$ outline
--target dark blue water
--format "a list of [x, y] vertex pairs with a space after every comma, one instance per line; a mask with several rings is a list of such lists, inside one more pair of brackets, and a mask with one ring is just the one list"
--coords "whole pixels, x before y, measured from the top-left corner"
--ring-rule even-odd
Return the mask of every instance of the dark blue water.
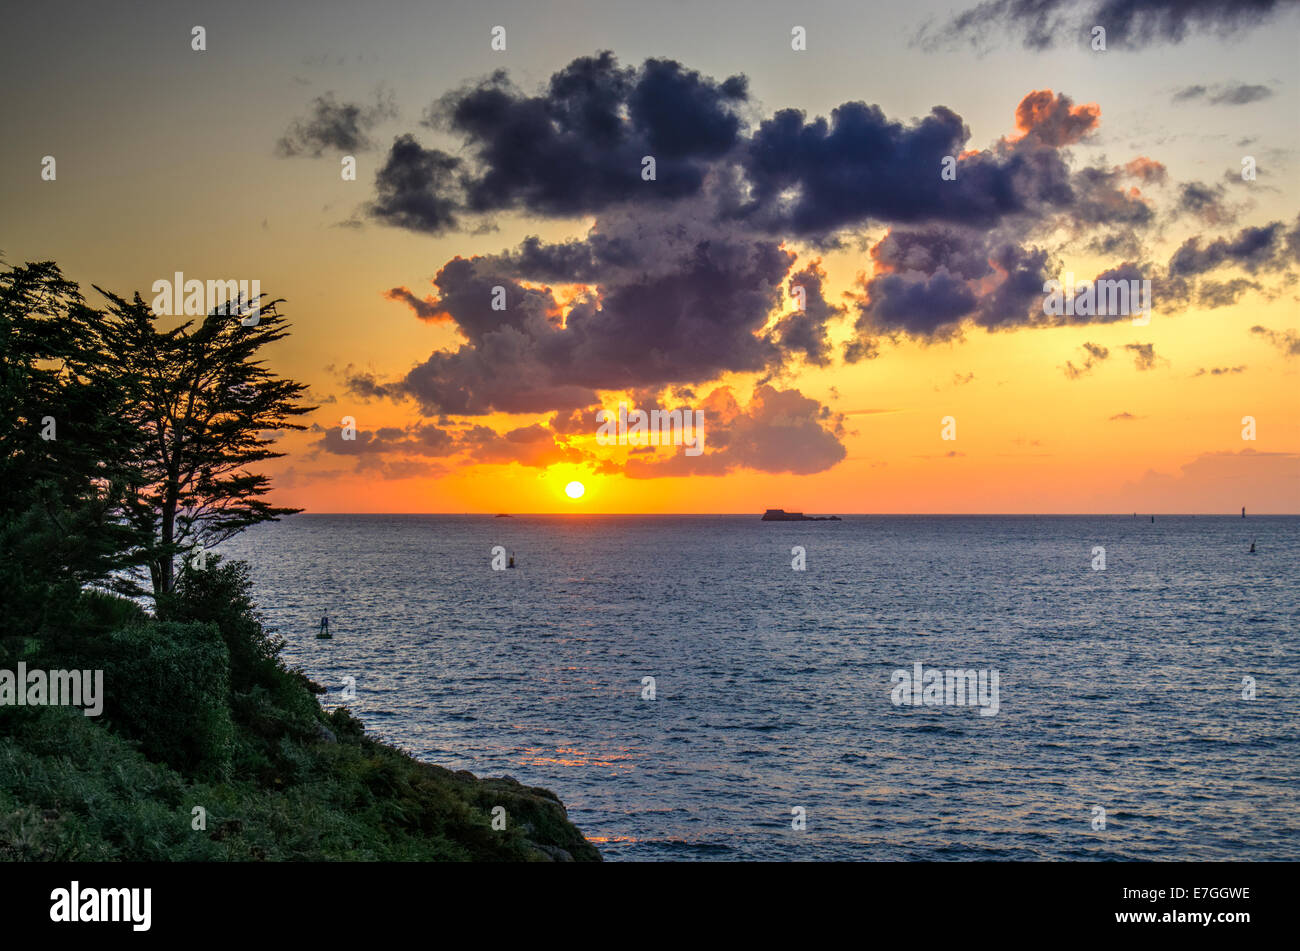
[[[290, 642], [285, 656], [340, 698], [344, 676], [357, 680], [352, 709], [371, 731], [431, 762], [553, 789], [608, 859], [1299, 859], [1300, 853], [1300, 518], [956, 517], [868, 517], [817, 523], [762, 523], [755, 517], [589, 517], [299, 516], [250, 531], [219, 550], [251, 561], [265, 618]], [[919, 662], [927, 667], [999, 671], [998, 714], [984, 717], [972, 706], [895, 706], [890, 674]], [[491, 548], [499, 543], [517, 554], [515, 570], [492, 571]], [[327, 609], [335, 638], [317, 642], [316, 626]], [[794, 545], [806, 548], [806, 572], [790, 568]], [[1092, 570], [1094, 545], [1106, 549], [1106, 570]], [[656, 700], [642, 699], [643, 677], [655, 677]], [[792, 829], [795, 807], [806, 810], [806, 829]], [[1242, 699], [1245, 677], [1255, 679], [1255, 700]], [[1105, 810], [1105, 829], [1093, 829], [1096, 806]]]

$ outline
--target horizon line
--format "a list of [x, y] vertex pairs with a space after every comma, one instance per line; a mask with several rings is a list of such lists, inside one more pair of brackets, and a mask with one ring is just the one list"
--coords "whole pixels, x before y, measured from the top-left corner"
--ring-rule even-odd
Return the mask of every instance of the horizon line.
[[[1025, 513], [1003, 512], [865, 512], [836, 514], [841, 518], [886, 517], [1106, 517], [1149, 518], [1153, 516], [1172, 517], [1221, 517], [1247, 520], [1252, 517], [1300, 517], [1300, 512], [1265, 512], [1249, 513], [1244, 517], [1237, 513], [1209, 512], [1172, 512], [1149, 511], [1136, 513], [1108, 512], [1045, 512]], [[491, 513], [493, 512], [372, 512], [304, 511], [291, 515], [400, 516], [446, 516], [495, 518], [499, 515], [510, 517], [538, 516], [623, 517], [715, 517], [760, 518], [763, 513], [745, 512], [681, 512], [659, 513], [631, 512], [590, 512], [566, 511]], [[805, 511], [794, 514], [811, 514]]]

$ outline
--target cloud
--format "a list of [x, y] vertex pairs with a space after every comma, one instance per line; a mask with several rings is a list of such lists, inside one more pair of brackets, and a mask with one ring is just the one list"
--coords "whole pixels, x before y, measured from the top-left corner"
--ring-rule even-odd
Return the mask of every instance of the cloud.
[[633, 479], [696, 475], [721, 476], [739, 467], [772, 473], [810, 474], [827, 470], [845, 458], [846, 452], [839, 438], [843, 433], [843, 417], [793, 389], [781, 390], [766, 384], [755, 387], [748, 405], [741, 406], [728, 386], [715, 389], [698, 407], [704, 414], [705, 452], [697, 457], [679, 453], [661, 462], [629, 458], [622, 472]]
[[[658, 203], [699, 193], [711, 164], [739, 142], [742, 125], [738, 110], [748, 102], [747, 80], [737, 75], [717, 83], [670, 60], [647, 59], [640, 68], [621, 68], [611, 52], [589, 57], [580, 57], [553, 75], [544, 89], [532, 96], [515, 87], [502, 69], [477, 83], [446, 94], [426, 111], [424, 124], [462, 138], [464, 160], [436, 149], [425, 149], [409, 133], [395, 141], [381, 177], [381, 198], [370, 207], [371, 215], [388, 224], [434, 234], [456, 227], [461, 215], [519, 210], [545, 216], [570, 216], [598, 212], [626, 202]], [[655, 158], [655, 180], [643, 180], [643, 157]]]
[[1225, 265], [1237, 265], [1252, 273], [1264, 268], [1278, 268], [1286, 264], [1280, 257], [1284, 249], [1285, 228], [1282, 222], [1274, 222], [1261, 227], [1245, 227], [1234, 236], [1218, 238], [1202, 246], [1202, 238], [1198, 236], [1188, 238], [1171, 257], [1168, 268], [1170, 276], [1182, 277], [1202, 274]]
[[[1239, 267], [1253, 275], [1290, 270], [1300, 259], [1300, 216], [1289, 230], [1282, 221], [1243, 228], [1238, 231], [1206, 242], [1203, 236], [1198, 235], [1186, 240], [1171, 257], [1160, 285], [1160, 300], [1162, 311], [1171, 312], [1187, 307], [1194, 299], [1202, 308], [1209, 309], [1235, 304], [1249, 290], [1273, 294], [1280, 288], [1268, 289], [1260, 281], [1237, 278], [1225, 281], [1201, 279], [1203, 275], [1223, 267]], [[1281, 287], [1294, 281], [1294, 274], [1287, 274]]]
[[828, 304], [824, 294], [825, 273], [818, 260], [814, 260], [800, 271], [790, 276], [786, 289], [791, 296], [804, 295], [804, 307], [783, 315], [772, 329], [770, 339], [787, 355], [800, 354], [810, 365], [823, 366], [830, 364], [830, 345], [827, 333], [830, 322], [844, 314], [844, 306]]
[[601, 406], [594, 405], [583, 409], [575, 409], [565, 413], [557, 412], [552, 415], [549, 422], [550, 429], [557, 434], [566, 435], [589, 434], [595, 432], [599, 425], [595, 417]]
[[524, 466], [542, 468], [565, 462], [580, 462], [587, 458], [587, 454], [559, 443], [550, 429], [538, 424], [511, 429], [500, 435], [488, 427], [476, 426], [461, 438], [471, 461], [487, 464], [517, 463]]
[[1271, 21], [1278, 11], [1292, 5], [1293, 0], [1089, 0], [1083, 5], [1074, 0], [985, 0], [936, 27], [925, 27], [915, 41], [931, 49], [965, 39], [975, 46], [985, 45], [990, 35], [1017, 35], [1025, 48], [1042, 50], [1058, 45], [1077, 44], [1086, 50], [1094, 25], [1105, 27], [1108, 46], [1138, 49], [1158, 43], [1178, 43], [1195, 34], [1233, 35]]
[[1203, 454], [1183, 465], [1175, 475], [1149, 470], [1139, 478], [1098, 496], [1095, 503], [1120, 512], [1151, 511], [1236, 514], [1244, 504], [1250, 511], [1294, 514], [1300, 511], [1294, 486], [1300, 483], [1300, 453], [1263, 452], [1247, 449], [1239, 452], [1219, 452]]
[[[947, 339], [960, 333], [966, 325], [995, 330], [1112, 323], [1131, 319], [1131, 307], [1086, 308], [1075, 306], [1073, 314], [1047, 312], [1048, 285], [1062, 269], [1059, 261], [1043, 247], [1025, 247], [995, 232], [933, 228], [919, 231], [892, 231], [872, 251], [876, 274], [861, 281], [861, 294], [854, 300], [859, 314], [854, 326], [858, 341], [874, 341], [877, 335], [905, 334], [923, 340]], [[1099, 273], [1092, 282], [1123, 282], [1127, 291], [1133, 281], [1151, 280], [1155, 269], [1127, 262]], [[1084, 293], [1084, 284], [1076, 284], [1076, 297]]]
[[1212, 88], [1197, 84], [1179, 89], [1172, 97], [1174, 102], [1184, 102], [1201, 99], [1213, 105], [1244, 105], [1270, 98], [1274, 94], [1272, 89], [1264, 85], [1239, 83], [1219, 84]]
[[1239, 374], [1246, 371], [1247, 367], [1243, 365], [1239, 365], [1234, 367], [1216, 367], [1208, 370], [1205, 368], [1199, 368], [1193, 376], [1198, 377], [1208, 374], [1214, 376]]
[[1109, 417], [1109, 421], [1134, 421], [1142, 418], [1125, 411]]
[[1205, 97], [1208, 91], [1207, 87], [1203, 85], [1197, 84], [1180, 88], [1176, 90], [1172, 97], [1172, 102], [1184, 102]]
[[1205, 309], [1213, 309], [1234, 304], [1248, 291], [1262, 289], [1262, 284], [1243, 278], [1236, 278], [1225, 282], [1220, 282], [1208, 280], [1201, 282], [1198, 292], [1198, 305]]
[[[928, 220], [985, 227], [1017, 213], [1043, 207], [1068, 206], [1073, 200], [1068, 169], [1057, 149], [1076, 142], [1096, 128], [1100, 110], [1094, 105], [1074, 106], [1070, 97], [1043, 89], [1026, 95], [1015, 112], [1019, 136], [1001, 140], [992, 150], [966, 150], [970, 132], [958, 114], [944, 106], [935, 106], [927, 117], [909, 124], [888, 120], [878, 106], [855, 101], [833, 108], [829, 121], [819, 116], [809, 121], [801, 110], [784, 109], [762, 122], [744, 148], [741, 161], [749, 197], [738, 204], [737, 214], [752, 217], [759, 228], [819, 236], [872, 220], [902, 223]], [[954, 161], [955, 180], [941, 180], [939, 174], [948, 158]], [[916, 174], [918, 169], [933, 169], [933, 176]]]
[[1261, 336], [1279, 349], [1288, 357], [1300, 355], [1300, 336], [1294, 328], [1283, 331], [1276, 331], [1257, 325], [1251, 328], [1251, 333]]
[[1125, 173], [1148, 184], [1162, 184], [1167, 180], [1168, 176], [1166, 165], [1153, 159], [1143, 156], [1138, 156], [1123, 166]]
[[1109, 350], [1102, 346], [1085, 341], [1081, 349], [1086, 355], [1081, 367], [1077, 367], [1069, 360], [1062, 369], [1069, 380], [1075, 380], [1089, 373], [1109, 357]]
[[1190, 182], [1180, 185], [1178, 192], [1177, 212], [1198, 218], [1210, 225], [1230, 224], [1235, 220], [1236, 212], [1225, 201], [1226, 190], [1222, 182], [1212, 187], [1201, 183]]
[[460, 203], [453, 193], [461, 160], [439, 150], [424, 149], [409, 133], [396, 138], [376, 179], [376, 198], [367, 210], [371, 216], [385, 223], [413, 231], [436, 235], [458, 227]]
[[931, 227], [917, 230], [892, 230], [871, 251], [876, 274], [861, 281], [861, 293], [854, 302], [859, 315], [854, 327], [858, 342], [872, 341], [877, 334], [904, 334], [926, 340], [952, 338], [966, 322], [989, 329], [1028, 325], [1043, 320], [1044, 284], [1059, 266], [1044, 248], [1025, 248], [995, 232], [945, 227]]
[[[863, 101], [843, 102], [823, 117], [785, 108], [763, 117], [742, 76], [717, 80], [665, 59], [624, 67], [609, 52], [573, 60], [534, 90], [521, 90], [503, 70], [440, 97], [425, 113], [424, 124], [459, 141], [452, 152], [424, 146], [414, 134], [398, 135], [378, 172], [370, 216], [424, 235], [483, 229], [494, 214], [521, 213], [533, 220], [590, 216], [585, 235], [559, 240], [530, 236], [499, 251], [435, 262], [432, 286], [394, 285], [382, 294], [424, 322], [445, 324], [459, 339], [391, 377], [348, 368], [345, 386], [354, 397], [412, 400], [423, 415], [447, 422], [502, 413], [548, 417], [553, 438], [456, 441], [477, 458], [558, 459], [604, 393], [712, 392], [731, 376], [751, 375], [759, 387], [785, 380], [801, 366], [831, 366], [838, 325], [853, 320], [842, 358], [849, 363], [879, 356], [883, 343], [905, 337], [927, 342], [958, 338], [969, 329], [1004, 331], [1126, 321], [1131, 315], [1048, 312], [1045, 285], [1062, 274], [1064, 254], [1091, 247], [1115, 261], [1096, 280], [1150, 281], [1160, 288], [1163, 313], [1198, 300], [1203, 308], [1226, 306], [1252, 290], [1273, 293], [1260, 279], [1203, 279], [1229, 263], [1260, 274], [1300, 262], [1300, 220], [1189, 238], [1165, 269], [1143, 258], [1146, 240], [1179, 214], [1221, 225], [1235, 214], [1223, 187], [1189, 182], [1170, 187], [1167, 167], [1148, 155], [1078, 167], [1071, 152], [1100, 130], [1101, 109], [1049, 89], [1032, 90], [1014, 106], [1014, 130], [983, 149], [968, 148], [970, 131], [958, 113], [940, 104], [919, 119], [897, 120]], [[870, 269], [847, 295], [832, 298], [818, 250], [869, 247]], [[721, 471], [759, 459], [757, 442], [742, 451], [719, 443], [694, 460], [636, 459], [656, 472]], [[1090, 343], [1081, 362], [1062, 367], [1069, 380], [1090, 373], [1110, 352]], [[1158, 362], [1151, 344], [1128, 345], [1140, 370]], [[655, 155], [656, 181], [641, 179], [641, 156]], [[956, 179], [941, 177], [948, 157]]]
[[516, 428], [501, 434], [486, 426], [475, 426], [458, 429], [445, 429], [430, 423], [422, 422], [403, 427], [384, 427], [374, 431], [357, 430], [354, 439], [344, 439], [342, 426], [314, 429], [324, 434], [309, 446], [313, 453], [357, 458], [357, 471], [388, 478], [428, 477], [444, 471], [442, 467], [430, 464], [429, 460], [460, 457], [462, 462], [492, 464], [517, 463], [528, 467], [544, 468], [559, 462], [582, 462], [590, 458], [588, 454], [564, 444], [553, 430], [538, 424]]
[[356, 456], [387, 454], [399, 454], [432, 457], [453, 455], [462, 450], [457, 434], [428, 423], [417, 423], [406, 428], [386, 427], [373, 431], [358, 429], [353, 440], [343, 438], [344, 430], [341, 425], [324, 429], [322, 437], [311, 444], [311, 448], [333, 455]]
[[1096, 130], [1100, 117], [1100, 108], [1095, 104], [1074, 106], [1069, 97], [1062, 95], [1053, 95], [1051, 90], [1037, 90], [1024, 97], [1016, 111], [1016, 125], [1022, 136], [1052, 148], [1058, 148], [1076, 143]]
[[1132, 343], [1124, 345], [1124, 349], [1132, 352], [1135, 356], [1135, 366], [1140, 371], [1144, 371], [1154, 369], [1159, 359], [1154, 350], [1154, 345], [1150, 343]]
[[[707, 203], [716, 220], [734, 219], [755, 233], [807, 236], [814, 241], [834, 243], [834, 231], [875, 221], [914, 222], [930, 220], [986, 227], [1010, 215], [1054, 207], [1066, 210], [1076, 199], [1061, 151], [1096, 131], [1101, 113], [1095, 104], [1075, 105], [1069, 96], [1039, 89], [1025, 96], [1015, 111], [1017, 133], [982, 151], [966, 149], [970, 129], [952, 109], [936, 105], [926, 117], [906, 123], [889, 119], [877, 105], [843, 102], [826, 118], [791, 109], [779, 110], [751, 131], [741, 117], [754, 111], [743, 75], [715, 81], [670, 60], [647, 59], [640, 67], [621, 67], [611, 53], [574, 59], [534, 95], [518, 89], [503, 70], [440, 98], [426, 113], [425, 124], [462, 139], [456, 154], [423, 146], [410, 132], [396, 138], [377, 179], [377, 196], [365, 211], [380, 222], [432, 235], [461, 228], [464, 220], [509, 211], [560, 218], [698, 199]], [[642, 179], [642, 159], [655, 158], [655, 180]], [[956, 179], [947, 182], [939, 176], [947, 159], [955, 162]]]
[[[1141, 227], [1151, 224], [1156, 216], [1152, 207], [1137, 189], [1124, 189], [1121, 179], [1135, 176], [1126, 166], [1114, 168], [1090, 167], [1082, 169], [1071, 178], [1074, 199], [1069, 210], [1071, 222], [1076, 228], [1080, 225], [1099, 225]], [[1139, 165], [1137, 175], [1158, 182], [1164, 166]]]
[[[684, 315], [678, 285], [704, 299], [681, 255], [684, 231], [698, 248], [725, 248], [734, 259], [745, 244], [774, 265], [751, 271], [744, 301], [721, 310], [731, 332], [714, 335], [716, 321], [692, 319], [707, 346], [675, 376], [662, 365], [625, 384], [637, 386], [706, 381], [705, 363], [720, 372], [781, 372], [792, 359], [828, 366], [830, 323], [855, 311], [855, 333], [843, 350], [848, 362], [876, 357], [882, 337], [949, 338], [968, 325], [994, 329], [1115, 321], [1121, 314], [1051, 318], [1042, 311], [1043, 285], [1060, 270], [1057, 256], [1071, 240], [1123, 260], [1098, 279], [1152, 279], [1162, 276], [1142, 260], [1143, 234], [1157, 223], [1155, 203], [1139, 187], [1162, 187], [1169, 178], [1164, 164], [1147, 156], [1071, 170], [1068, 150], [1098, 131], [1101, 109], [1045, 88], [1027, 93], [1014, 109], [1015, 131], [982, 151], [966, 148], [970, 130], [952, 109], [936, 105], [926, 117], [904, 123], [863, 102], [843, 102], [825, 118], [786, 108], [750, 128], [740, 116], [754, 113], [743, 76], [717, 81], [665, 59], [622, 68], [609, 52], [573, 60], [533, 95], [518, 90], [503, 71], [446, 95], [430, 108], [425, 121], [465, 139], [458, 156], [423, 147], [410, 135], [399, 137], [379, 175], [371, 214], [389, 223], [434, 235], [461, 228], [470, 217], [511, 208], [544, 218], [594, 212], [595, 225], [585, 238], [546, 244], [537, 236], [478, 263], [523, 286], [580, 285], [577, 297], [555, 298], [549, 311], [566, 313], [558, 336], [513, 324], [523, 341], [496, 340], [499, 357], [544, 340], [543, 353], [518, 368], [556, 377], [533, 382], [551, 393], [555, 384], [605, 387], [558, 365], [574, 344], [592, 345], [598, 377], [619, 348], [603, 330], [628, 329], [625, 314], [647, 314], [646, 326], [662, 330]], [[839, 247], [847, 233], [879, 222], [891, 228], [871, 252], [876, 268], [849, 306], [829, 303], [816, 260], [795, 274], [780, 273], [784, 239], [803, 238], [814, 246]], [[1223, 186], [1188, 182], [1177, 188], [1172, 211], [1222, 225], [1235, 216]], [[446, 370], [466, 376], [507, 366], [469, 339], [474, 353], [436, 357], [427, 377]], [[780, 303], [777, 281], [810, 293], [807, 309], [779, 315], [770, 330], [753, 341], [758, 309]], [[387, 296], [407, 303], [421, 319], [466, 323], [441, 297], [396, 287]], [[692, 170], [688, 178], [642, 182], [630, 156], [649, 149]], [[1183, 252], [1164, 301], [1176, 307], [1195, 300], [1196, 240]], [[1202, 290], [1203, 306], [1223, 306], [1251, 288], [1231, 282]], [[673, 127], [664, 112], [670, 104], [679, 116], [695, 117], [688, 131]], [[707, 345], [726, 341], [739, 347], [732, 360]], [[460, 406], [500, 407], [466, 392]], [[1203, 254], [1216, 255], [1227, 239], [1213, 238]], [[950, 158], [956, 180], [939, 177]], [[567, 389], [570, 402], [586, 394]], [[658, 265], [665, 251], [673, 267]]]
[[367, 133], [383, 120], [396, 117], [397, 111], [391, 92], [382, 87], [376, 94], [376, 102], [371, 106], [337, 101], [332, 91], [313, 99], [308, 117], [293, 120], [287, 132], [277, 143], [276, 153], [282, 157], [308, 156], [317, 158], [331, 150], [343, 153], [356, 153], [366, 151], [374, 147]]
[[912, 277], [887, 272], [865, 284], [866, 295], [860, 307], [861, 315], [857, 325], [857, 330], [902, 330], [919, 337], [936, 335], [946, 328], [955, 329], [962, 319], [974, 313], [978, 299], [966, 282], [941, 266], [934, 273]]
[[[427, 415], [569, 411], [594, 404], [596, 391], [684, 384], [712, 380], [725, 373], [765, 372], [797, 354], [816, 362], [826, 358], [825, 326], [836, 311], [821, 298], [821, 271], [814, 263], [790, 276], [795, 256], [773, 239], [755, 237], [691, 217], [690, 208], [631, 215], [608, 214], [586, 240], [558, 245], [529, 240], [513, 251], [494, 256], [452, 259], [440, 269], [433, 281], [437, 293], [422, 300], [404, 287], [385, 295], [406, 303], [421, 320], [449, 320], [467, 341], [457, 350], [436, 352], [400, 380], [386, 384], [358, 376], [352, 391], [365, 395], [410, 396]], [[809, 309], [778, 322], [772, 334], [760, 333], [780, 302], [786, 281], [804, 285]], [[555, 286], [535, 283], [543, 277], [569, 287], [563, 303]], [[504, 309], [493, 309], [496, 287], [503, 289]], [[625, 246], [637, 246], [640, 254], [626, 255]]]

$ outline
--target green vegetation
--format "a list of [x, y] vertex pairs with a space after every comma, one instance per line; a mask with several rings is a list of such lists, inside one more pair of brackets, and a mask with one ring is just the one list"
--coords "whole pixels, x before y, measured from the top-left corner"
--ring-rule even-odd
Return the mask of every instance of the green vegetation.
[[[425, 764], [364, 735], [361, 724], [342, 708], [326, 715], [314, 696], [323, 689], [279, 663], [277, 642], [266, 636], [248, 600], [246, 566], [212, 557], [205, 572], [187, 572], [158, 621], [119, 597], [88, 593], [76, 613], [85, 633], [78, 656], [50, 656], [32, 641], [22, 657], [5, 657], [3, 668], [25, 659], [29, 668], [93, 666], [105, 669], [105, 715], [94, 719], [70, 707], [0, 707], [0, 860], [501, 860], [600, 859], [551, 793], [506, 779], [487, 780]], [[492, 830], [493, 807], [505, 807], [506, 830]], [[206, 829], [193, 829], [195, 805], [206, 810]]]
[[[52, 263], [0, 271], [0, 550], [0, 577], [5, 578], [5, 626], [0, 631], [0, 670], [103, 670], [103, 715], [88, 718], [79, 707], [0, 705], [0, 860], [600, 860], [553, 794], [506, 779], [484, 780], [424, 763], [369, 737], [345, 708], [326, 714], [315, 697], [324, 690], [281, 662], [282, 641], [268, 635], [252, 603], [247, 565], [216, 556], [175, 564], [187, 551], [288, 512], [261, 501], [269, 482], [243, 467], [271, 456], [264, 433], [295, 426], [285, 420], [304, 411], [293, 400], [303, 387], [262, 370], [256, 351], [286, 333], [279, 315], [264, 310], [264, 325], [241, 338], [237, 318], [213, 313], [197, 330], [157, 331], [143, 305], [110, 296], [110, 312], [94, 311]], [[152, 581], [152, 612], [142, 607], [141, 576]], [[497, 806], [504, 808], [505, 828], [492, 828]]]

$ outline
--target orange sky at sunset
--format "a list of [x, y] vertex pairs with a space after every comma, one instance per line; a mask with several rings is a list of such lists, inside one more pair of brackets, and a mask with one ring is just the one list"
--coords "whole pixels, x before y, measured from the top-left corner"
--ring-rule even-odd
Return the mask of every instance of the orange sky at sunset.
[[[10, 90], [18, 138], [59, 157], [59, 181], [39, 187], [4, 186], [0, 244], [8, 261], [55, 259], [72, 280], [145, 296], [160, 276], [251, 277], [283, 305], [294, 332], [267, 352], [277, 372], [310, 385], [310, 431], [283, 436], [271, 501], [320, 513], [757, 513], [770, 506], [816, 513], [1180, 513], [1300, 513], [1300, 216], [1295, 45], [1264, 36], [1248, 47], [1199, 36], [1174, 49], [1017, 51], [985, 58], [963, 47], [931, 56], [898, 39], [916, 28], [907, 9], [885, 12], [872, 30], [836, 30], [832, 3], [817, 39], [831, 47], [803, 61], [785, 49], [788, 16], [767, 10], [739, 20], [723, 51], [701, 30], [679, 36], [645, 12], [592, 10], [580, 27], [560, 32], [539, 13], [514, 13], [517, 42], [499, 56], [452, 37], [486, 30], [467, 7], [448, 14], [442, 53], [358, 21], [350, 58], [335, 54], [325, 33], [270, 12], [243, 55], [259, 82], [179, 52], [175, 88], [158, 88], [125, 48], [111, 66], [93, 55], [41, 92], [42, 110], [14, 108], [35, 87]], [[509, 191], [471, 193], [474, 174], [496, 183], [511, 169], [480, 126], [422, 119], [500, 68], [519, 107], [545, 99], [551, 76], [608, 48], [639, 83], [654, 56], [698, 72], [691, 94], [739, 125], [726, 148], [704, 142], [699, 189], [674, 203], [649, 199], [633, 166], [626, 200], [610, 200], [593, 170], [580, 209], [534, 180]], [[769, 286], [777, 305], [745, 333], [764, 346], [794, 307], [792, 275], [819, 260], [828, 307], [822, 365], [786, 342], [749, 370], [734, 349], [746, 339], [717, 313], [756, 283], [747, 275], [720, 297], [689, 298], [680, 320], [664, 320], [664, 368], [649, 342], [634, 359], [618, 348], [626, 336], [595, 326], [617, 306], [636, 306], [636, 267], [668, 269], [673, 238], [695, 227], [715, 254], [767, 244], [796, 258]], [[477, 327], [461, 302], [455, 319], [421, 320], [395, 289], [441, 306], [433, 278], [457, 258], [508, 270], [526, 238], [581, 245], [633, 234], [640, 257], [616, 282], [607, 269], [576, 282], [512, 271], [508, 279], [561, 302], [553, 340], [533, 327], [517, 355], [500, 357], [517, 329]], [[1009, 272], [995, 259], [1001, 241], [1043, 253], [1081, 281], [1130, 263], [1153, 277], [1153, 315], [1145, 327], [1125, 319], [1042, 326], [1034, 306], [984, 319]], [[656, 399], [704, 410], [707, 454], [689, 461], [673, 446], [647, 453], [596, 444], [596, 421], [557, 426], [558, 416]], [[411, 223], [411, 210], [442, 199], [443, 182], [386, 219], [376, 209], [377, 182], [396, 164], [403, 135], [465, 174], [454, 220]], [[276, 143], [326, 92], [348, 102], [394, 101], [356, 132], [357, 181], [340, 179], [338, 150], [324, 142], [320, 156], [276, 154]], [[902, 154], [925, 146], [919, 122], [958, 129], [960, 178], [942, 182], [937, 162], [872, 166], [849, 138], [833, 140], [847, 103], [880, 104], [857, 119]], [[792, 185], [746, 150], [760, 133], [776, 140], [778, 109], [803, 110], [805, 144], [826, 116], [826, 165]], [[979, 253], [882, 264], [881, 240], [930, 240], [943, 227]], [[986, 210], [993, 186], [962, 204], [945, 203], [988, 173], [1017, 184], [1051, 164], [1024, 205]], [[371, 453], [336, 441], [348, 415], [361, 435], [401, 446]], [[437, 353], [470, 383], [406, 376]], [[725, 426], [755, 443], [709, 470]], [[875, 196], [850, 216], [832, 190], [846, 180]], [[1237, 252], [1251, 229], [1274, 229], [1268, 257]], [[1176, 255], [1205, 252], [1180, 291], [1172, 286]], [[0, 168], [11, 183], [41, 156], [4, 154]], [[639, 477], [649, 462], [698, 467], [694, 474]], [[665, 314], [678, 285], [669, 275], [648, 313]], [[425, 451], [411, 441], [422, 431], [462, 448]], [[240, 148], [212, 148], [216, 128], [239, 129]], [[569, 307], [598, 300], [601, 308], [568, 328]], [[113, 123], [111, 105], [129, 93], [138, 110]], [[530, 410], [502, 411], [515, 382]], [[727, 202], [767, 201], [747, 219]], [[1258, 162], [1258, 180], [1239, 176], [1244, 155]], [[941, 440], [941, 419], [954, 417], [957, 439]], [[849, 360], [853, 343], [876, 348], [869, 359]], [[571, 401], [574, 389], [598, 394], [591, 406]], [[601, 360], [557, 359], [564, 347]], [[1254, 417], [1256, 438], [1243, 440], [1243, 417]], [[579, 500], [563, 491], [575, 479], [587, 489]], [[1068, 173], [1072, 198], [1051, 193]], [[1218, 88], [1247, 89], [1236, 106]], [[462, 392], [488, 407], [453, 406]], [[832, 197], [800, 211], [820, 187]], [[690, 130], [679, 106], [669, 127]], [[723, 80], [744, 74], [744, 96]], [[696, 347], [691, 332], [721, 340]], [[788, 438], [800, 426], [814, 443]]]

